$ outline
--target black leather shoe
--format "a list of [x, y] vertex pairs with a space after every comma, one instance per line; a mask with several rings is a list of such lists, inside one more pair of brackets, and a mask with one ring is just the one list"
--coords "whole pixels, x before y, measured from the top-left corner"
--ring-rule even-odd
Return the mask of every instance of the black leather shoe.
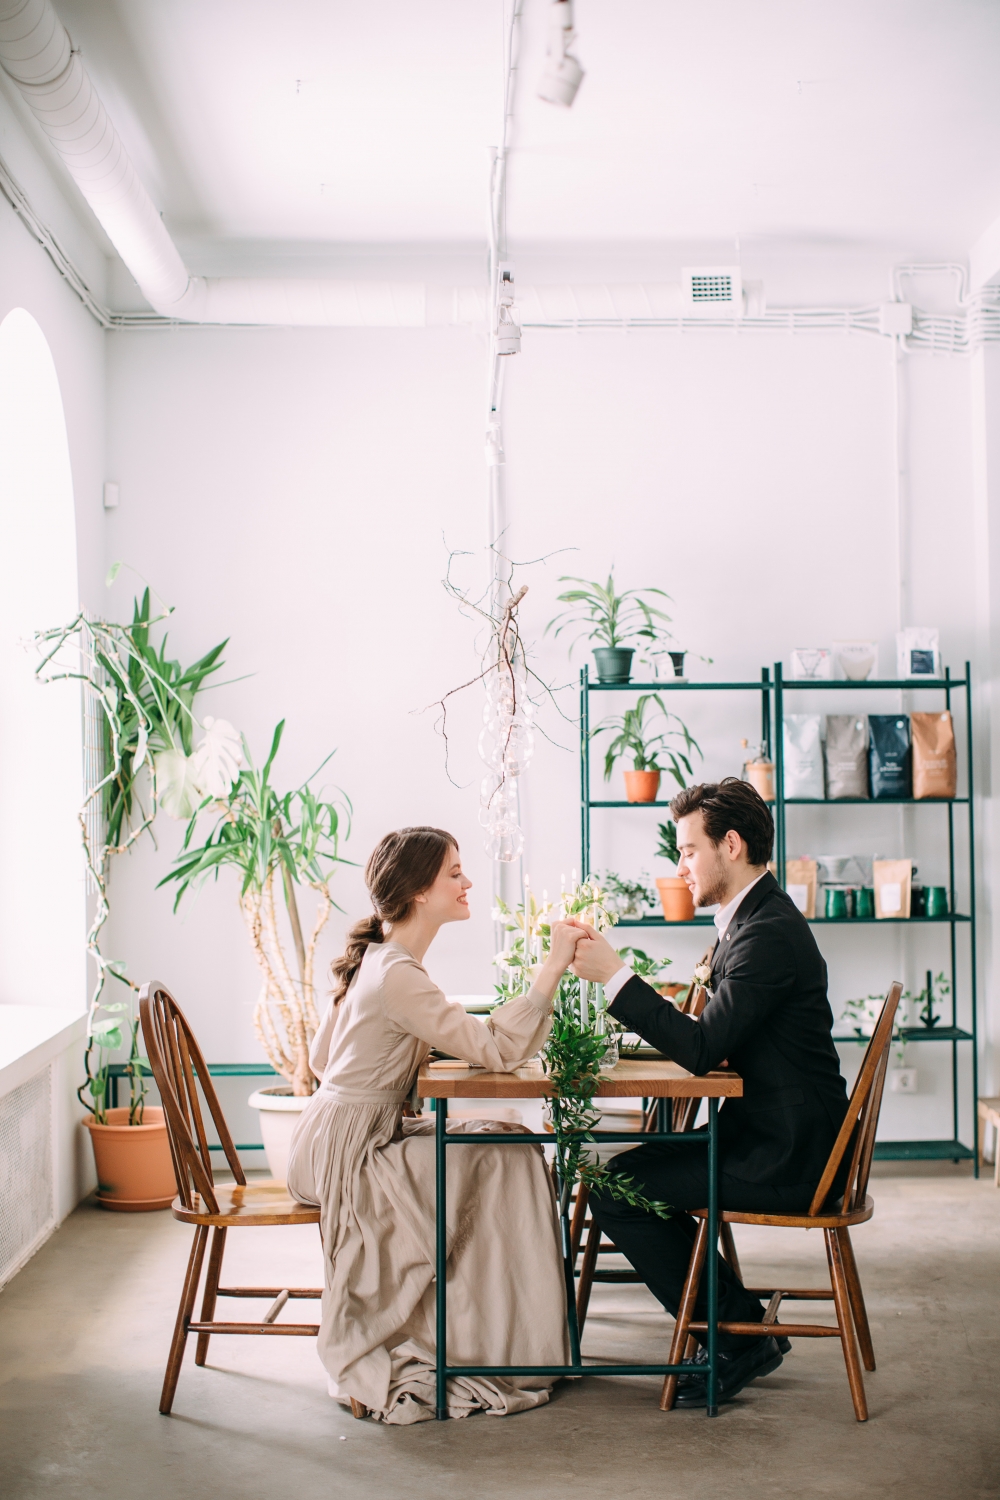
[[792, 1346], [789, 1338], [782, 1336], [777, 1336], [775, 1341], [780, 1352], [783, 1356], [791, 1352]]
[[[754, 1346], [745, 1353], [736, 1355], [719, 1353], [720, 1368], [717, 1383], [717, 1399], [720, 1404], [731, 1400], [750, 1382], [771, 1373], [781, 1365], [783, 1356], [774, 1337], [754, 1339]], [[701, 1347], [693, 1358], [682, 1362], [692, 1367], [692, 1374], [679, 1377], [675, 1407], [694, 1408], [707, 1405], [707, 1376], [696, 1367], [707, 1364], [707, 1349]]]

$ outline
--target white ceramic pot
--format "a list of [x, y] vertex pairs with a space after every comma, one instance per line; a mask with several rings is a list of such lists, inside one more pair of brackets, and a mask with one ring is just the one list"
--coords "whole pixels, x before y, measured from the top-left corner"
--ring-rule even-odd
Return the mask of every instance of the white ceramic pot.
[[249, 1106], [260, 1110], [260, 1127], [268, 1168], [275, 1180], [285, 1183], [292, 1132], [302, 1111], [310, 1101], [311, 1097], [295, 1096], [289, 1084], [256, 1090], [248, 1099]]

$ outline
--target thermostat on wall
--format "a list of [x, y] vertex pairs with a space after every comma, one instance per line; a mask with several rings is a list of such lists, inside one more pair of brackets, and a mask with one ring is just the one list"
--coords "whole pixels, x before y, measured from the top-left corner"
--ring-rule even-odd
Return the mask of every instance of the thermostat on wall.
[[105, 482], [103, 489], [103, 506], [105, 510], [116, 509], [119, 504], [119, 486], [117, 482]]
[[708, 267], [684, 267], [681, 272], [682, 294], [685, 316], [696, 315], [713, 316], [724, 315], [741, 316], [743, 312], [743, 292], [741, 268], [737, 266], [712, 266]]

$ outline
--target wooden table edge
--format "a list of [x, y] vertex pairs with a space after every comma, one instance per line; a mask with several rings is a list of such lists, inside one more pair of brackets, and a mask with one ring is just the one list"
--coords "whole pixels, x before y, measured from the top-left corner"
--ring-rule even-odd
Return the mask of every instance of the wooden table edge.
[[[673, 1063], [642, 1063], [628, 1061], [602, 1076], [596, 1092], [598, 1098], [626, 1097], [709, 1098], [742, 1097], [743, 1079], [733, 1072], [713, 1072], [700, 1076], [690, 1074]], [[519, 1069], [511, 1073], [491, 1072], [455, 1065], [445, 1069], [438, 1065], [431, 1069], [426, 1064], [419, 1070], [417, 1093], [425, 1099], [440, 1098], [511, 1099], [548, 1098], [551, 1094], [551, 1079], [540, 1072]]]

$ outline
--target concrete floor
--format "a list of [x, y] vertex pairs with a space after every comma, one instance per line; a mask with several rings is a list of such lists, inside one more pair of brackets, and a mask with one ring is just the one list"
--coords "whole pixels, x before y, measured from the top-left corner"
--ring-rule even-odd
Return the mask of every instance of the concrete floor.
[[[866, 1380], [872, 1419], [863, 1427], [854, 1421], [839, 1343], [800, 1340], [778, 1373], [750, 1387], [713, 1422], [700, 1413], [659, 1413], [657, 1380], [595, 1379], [564, 1384], [543, 1409], [502, 1420], [486, 1417], [399, 1429], [354, 1420], [328, 1398], [311, 1340], [215, 1339], [206, 1369], [195, 1368], [191, 1339], [172, 1418], [157, 1415], [162, 1370], [191, 1233], [165, 1213], [120, 1217], [84, 1204], [0, 1296], [0, 1494], [4, 1500], [135, 1500], [341, 1500], [497, 1500], [602, 1496], [754, 1500], [758, 1497], [893, 1497], [980, 1500], [1000, 1494], [997, 1351], [1000, 1346], [1000, 1192], [949, 1164], [939, 1167], [883, 1167], [872, 1186], [877, 1216], [854, 1236], [880, 1368]], [[662, 1359], [670, 1323], [644, 1289], [596, 1287], [584, 1350], [603, 1359]], [[233, 1233], [226, 1261], [232, 1278], [317, 1284], [321, 1275], [315, 1230], [281, 1229]], [[814, 1234], [745, 1230], [738, 1242], [746, 1273], [805, 1285], [825, 1272], [822, 1241]]]

